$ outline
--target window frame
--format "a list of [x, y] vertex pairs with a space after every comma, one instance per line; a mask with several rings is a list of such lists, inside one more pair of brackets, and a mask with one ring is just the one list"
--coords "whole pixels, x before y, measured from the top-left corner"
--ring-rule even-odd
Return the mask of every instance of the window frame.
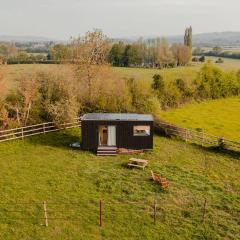
[[[133, 128], [133, 136], [136, 137], [147, 137], [151, 136], [151, 126], [149, 125], [134, 125]], [[146, 133], [146, 130], [145, 132], [146, 134], [141, 133], [137, 134], [135, 132], [135, 128], [137, 127], [148, 127], [149, 129], [149, 133]]]

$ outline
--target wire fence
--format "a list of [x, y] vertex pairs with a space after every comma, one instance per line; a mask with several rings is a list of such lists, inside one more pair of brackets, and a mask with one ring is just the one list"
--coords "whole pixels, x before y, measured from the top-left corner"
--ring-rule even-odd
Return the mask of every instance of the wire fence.
[[211, 206], [206, 200], [187, 206], [177, 204], [173, 211], [172, 205], [162, 199], [156, 198], [142, 202], [130, 202], [126, 201], [122, 202], [99, 199], [95, 199], [91, 201], [84, 201], [83, 199], [78, 202], [53, 202], [49, 201], [37, 202], [16, 202], [0, 202], [0, 224], [17, 224], [45, 226], [45, 227], [54, 226], [62, 223], [59, 222], [66, 222], [84, 226], [87, 225], [98, 226], [102, 228], [109, 228], [116, 227], [116, 223], [120, 223], [129, 227], [129, 223], [135, 224], [141, 224], [154, 225], [163, 224], [178, 225], [180, 221], [189, 220], [187, 219], [191, 216], [200, 224], [208, 221], [209, 213]]
[[[156, 200], [155, 199], [151, 205], [151, 203], [127, 202], [124, 203], [107, 201], [101, 200], [96, 200], [81, 202], [49, 202], [45, 201], [41, 202], [16, 202], [18, 203], [10, 202], [0, 202], [0, 222], [20, 221], [42, 225], [47, 227], [51, 224], [53, 225], [55, 220], [62, 221], [71, 221], [83, 223], [89, 223], [98, 225], [101, 227], [110, 219], [114, 216], [121, 214], [125, 214], [125, 216], [132, 217], [132, 215], [141, 216], [149, 216], [153, 223], [156, 223], [157, 217], [157, 213], [158, 209]], [[134, 205], [134, 208], [130, 207]]]

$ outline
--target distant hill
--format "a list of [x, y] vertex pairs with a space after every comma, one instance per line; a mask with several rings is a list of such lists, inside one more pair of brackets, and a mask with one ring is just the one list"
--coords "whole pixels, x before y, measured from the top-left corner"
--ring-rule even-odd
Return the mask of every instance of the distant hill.
[[[214, 32], [212, 33], [208, 33], [194, 34], [193, 37], [193, 45], [196, 46], [206, 47], [221, 46], [236, 47], [240, 47], [240, 32]], [[18, 42], [22, 43], [29, 42], [51, 42], [49, 41], [58, 42], [64, 42], [64, 41], [38, 36], [13, 36], [4, 35], [0, 36], [0, 41], [7, 42]], [[171, 43], [178, 43], [183, 42], [183, 35], [178, 35], [176, 36], [166, 36], [165, 38]], [[122, 40], [120, 41], [130, 42], [135, 41], [139, 39], [139, 37], [129, 37], [127, 38], [117, 38], [113, 39], [113, 41], [117, 41]], [[156, 36], [144, 36], [143, 39], [149, 39], [157, 37], [159, 36]], [[163, 37], [165, 36], [160, 36], [158, 37]]]
[[[193, 37], [193, 45], [196, 46], [208, 47], [217, 46], [232, 46], [237, 47], [235, 46], [240, 46], [240, 32], [216, 32], [214, 33], [208, 33], [194, 34]], [[169, 41], [172, 42], [182, 42], [183, 40], [183, 36], [174, 36], [172, 37], [168, 37]]]
[[0, 41], [5, 42], [45, 42], [56, 41], [55, 39], [47, 38], [48, 37], [34, 36], [15, 36], [5, 35], [1, 35], [0, 37]]
[[[212, 33], [206, 33], [194, 34], [193, 37], [193, 45], [196, 46], [207, 47], [220, 46], [239, 47], [240, 45], [240, 32], [214, 32]], [[176, 36], [165, 36], [166, 40], [167, 38], [170, 43], [182, 43], [183, 41], [183, 35], [178, 35]], [[130, 38], [125, 38], [125, 41], [135, 41], [140, 38], [138, 37], [128, 37]], [[157, 37], [165, 37], [163, 36], [144, 36], [143, 39], [149, 39]]]

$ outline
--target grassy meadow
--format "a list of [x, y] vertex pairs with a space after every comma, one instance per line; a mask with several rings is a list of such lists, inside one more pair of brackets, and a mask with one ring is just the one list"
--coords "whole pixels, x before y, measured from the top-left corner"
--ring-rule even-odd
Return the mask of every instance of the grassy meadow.
[[179, 78], [181, 78], [188, 82], [195, 78], [198, 68], [199, 70], [198, 66], [189, 66], [185, 67], [182, 67], [165, 69], [159, 70], [161, 69], [155, 69], [135, 68], [114, 68], [115, 71], [121, 74], [125, 77], [129, 78], [133, 78], [145, 81], [147, 81], [151, 83], [153, 79], [152, 79], [155, 74], [161, 74], [163, 78], [167, 81], [172, 80]]
[[162, 112], [160, 117], [165, 120], [172, 123], [183, 127], [200, 130], [204, 132], [213, 134], [219, 136], [223, 136], [230, 139], [240, 141], [240, 98], [235, 96], [234, 98], [230, 98], [214, 100], [205, 101], [200, 103], [195, 103], [187, 105], [177, 109], [172, 109], [168, 111]]
[[206, 57], [207, 60], [210, 60], [215, 63], [216, 67], [217, 66], [223, 69], [224, 70], [228, 70], [226, 71], [240, 69], [240, 59], [234, 59], [226, 58], [222, 58], [224, 62], [222, 63], [216, 63], [214, 62], [220, 57]]
[[[188, 66], [175, 68], [163, 69], [162, 70], [156, 69], [137, 68], [133, 68], [115, 67], [114, 71], [120, 74], [124, 77], [131, 78], [148, 81], [150, 83], [154, 74], [161, 74], [166, 81], [173, 80], [179, 78], [181, 78], [187, 82], [192, 81], [195, 77], [197, 72], [203, 64], [199, 63], [193, 63], [192, 66]], [[6, 80], [10, 83], [13, 83], [14, 78], [16, 78], [20, 73], [25, 72], [30, 72], [34, 69], [45, 70], [49, 70], [54, 68], [57, 69], [60, 65], [34, 64], [21, 64], [17, 65], [13, 65], [3, 66], [6, 68], [7, 74]], [[240, 69], [240, 60], [234, 59], [222, 58], [224, 61], [224, 63], [220, 64], [213, 63], [217, 66], [225, 70], [236, 70]], [[219, 58], [213, 57], [206, 57], [206, 59], [211, 60], [214, 62]], [[61, 65], [61, 69], [62, 67], [68, 68], [70, 66], [65, 66]]]
[[[18, 141], [14, 141], [0, 144], [0, 182], [1, 186], [0, 199], [0, 239], [8, 240], [13, 239], [98, 239], [112, 240], [117, 239], [157, 239], [240, 239], [239, 224], [240, 188], [239, 175], [240, 169], [239, 160], [236, 156], [228, 155], [209, 149], [205, 149], [179, 141], [156, 136], [154, 138], [154, 150], [139, 157], [149, 159], [149, 165], [144, 171], [136, 169], [127, 169], [125, 166], [130, 156], [104, 157], [98, 157], [91, 153], [78, 150], [73, 150], [69, 147], [70, 143], [79, 141], [80, 133], [77, 128], [56, 133], [52, 133]], [[161, 174], [169, 180], [171, 184], [169, 189], [164, 191], [150, 180], [150, 169]], [[103, 227], [98, 226], [98, 200], [103, 198], [104, 204]], [[49, 227], [44, 227], [43, 201], [47, 201]], [[152, 205], [155, 198], [158, 203], [156, 224], [153, 223], [152, 212]], [[207, 199], [205, 219], [203, 223], [203, 211], [204, 199]]]

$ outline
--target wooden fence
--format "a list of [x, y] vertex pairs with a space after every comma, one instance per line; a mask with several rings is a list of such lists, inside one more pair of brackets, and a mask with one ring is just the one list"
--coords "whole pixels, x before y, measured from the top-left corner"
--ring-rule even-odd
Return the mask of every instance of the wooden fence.
[[202, 146], [209, 147], [221, 147], [219, 148], [235, 151], [240, 151], [240, 142], [235, 141], [227, 139], [226, 138], [217, 136], [194, 130], [179, 127], [162, 121], [156, 120], [155, 123], [155, 132], [168, 137], [176, 137], [181, 139], [187, 142], [194, 143]]
[[51, 132], [58, 131], [63, 129], [67, 129], [81, 126], [81, 122], [80, 118], [76, 118], [74, 122], [70, 123], [65, 123], [57, 125], [53, 122], [49, 122], [33, 125], [17, 128], [6, 130], [1, 130], [0, 133], [0, 142], [11, 141], [9, 140], [19, 139], [23, 139], [26, 137], [28, 137], [36, 135], [43, 134]]
[[[156, 119], [155, 124], [155, 132], [168, 137], [172, 137], [173, 136], [184, 140], [187, 142], [194, 143], [202, 146], [211, 147], [222, 147], [220, 148], [236, 151], [240, 151], [240, 142], [235, 141], [227, 139], [217, 136], [198, 131], [179, 127]], [[3, 142], [16, 139], [25, 139], [23, 138], [36, 135], [43, 134], [50, 132], [58, 131], [63, 129], [67, 129], [81, 126], [81, 118], [77, 118], [74, 122], [70, 123], [65, 123], [57, 125], [53, 122], [44, 123], [28, 126], [13, 129], [5, 130], [0, 130], [0, 142]]]

